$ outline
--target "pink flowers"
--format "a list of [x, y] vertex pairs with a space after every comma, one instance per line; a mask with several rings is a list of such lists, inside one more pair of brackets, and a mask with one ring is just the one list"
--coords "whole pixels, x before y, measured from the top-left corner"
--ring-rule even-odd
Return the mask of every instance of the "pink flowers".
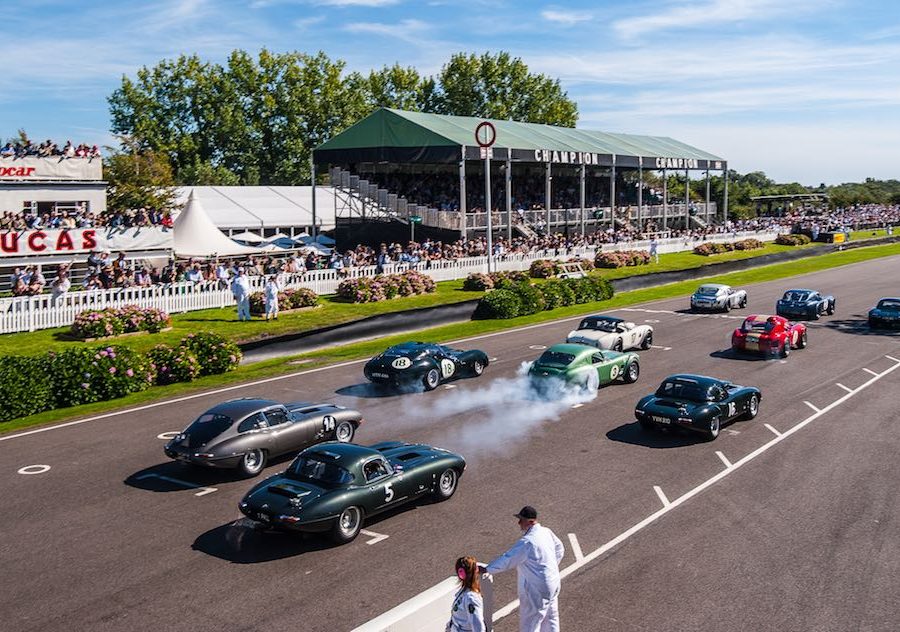
[[108, 370], [110, 374], [115, 374], [116, 372], [116, 367], [108, 367], [110, 368]]
[[354, 303], [375, 302], [400, 296], [409, 296], [434, 292], [436, 285], [431, 277], [413, 270], [404, 273], [352, 279], [344, 279], [337, 288], [337, 295]]
[[129, 305], [121, 308], [108, 308], [101, 310], [87, 310], [78, 314], [73, 322], [72, 329], [73, 334], [81, 338], [96, 338], [110, 336], [139, 331], [158, 332], [168, 325], [170, 321], [168, 314], [156, 308], [143, 308], [133, 305]]
[[126, 370], [125, 374], [129, 377], [133, 377], [134, 375], [134, 371], [130, 368]]

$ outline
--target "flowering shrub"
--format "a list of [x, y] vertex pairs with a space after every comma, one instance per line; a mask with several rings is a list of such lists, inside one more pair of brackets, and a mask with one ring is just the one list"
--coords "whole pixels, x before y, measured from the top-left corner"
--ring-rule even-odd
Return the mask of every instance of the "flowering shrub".
[[91, 348], [79, 347], [48, 354], [47, 368], [53, 387], [53, 394], [57, 408], [117, 398], [127, 394], [144, 390], [152, 384], [155, 375], [146, 357], [126, 347], [109, 346]]
[[220, 374], [232, 370], [238, 366], [242, 357], [242, 353], [237, 345], [218, 334], [211, 332], [200, 332], [186, 336], [181, 340], [180, 347], [192, 353], [200, 363], [200, 375]]
[[545, 300], [541, 291], [537, 288], [529, 283], [517, 283], [514, 290], [520, 299], [520, 308], [519, 315], [527, 315], [539, 312], [545, 310]]
[[144, 308], [134, 305], [127, 305], [120, 308], [107, 308], [100, 310], [88, 310], [78, 313], [71, 327], [71, 331], [74, 336], [81, 338], [99, 338], [140, 331], [147, 331], [151, 333], [157, 333], [170, 324], [170, 316], [165, 312], [156, 308]]
[[609, 282], [598, 276], [592, 275], [576, 279], [552, 279], [540, 285], [514, 284], [506, 288], [496, 289], [483, 297], [476, 308], [474, 318], [489, 318], [506, 319], [572, 304], [607, 300], [613, 296], [613, 289]]
[[494, 286], [494, 281], [491, 275], [483, 273], [470, 273], [463, 282], [463, 289], [466, 291], [484, 291], [492, 289]]
[[725, 243], [717, 243], [709, 242], [698, 245], [693, 249], [693, 253], [704, 256], [709, 256], [737, 250], [741, 251], [746, 250], [759, 249], [765, 247], [764, 243], [756, 239], [748, 238], [737, 242]]
[[356, 303], [375, 302], [400, 296], [409, 296], [435, 292], [436, 287], [433, 279], [429, 276], [414, 270], [410, 270], [402, 273], [352, 279], [346, 279], [339, 284], [336, 293], [340, 298]]
[[559, 270], [558, 262], [551, 260], [539, 259], [532, 262], [529, 269], [529, 276], [532, 278], [549, 278], [556, 275]]
[[[318, 303], [318, 295], [313, 291], [307, 288], [299, 288], [297, 289], [288, 289], [279, 293], [278, 298], [279, 311], [316, 306]], [[265, 314], [265, 301], [263, 292], [255, 292], [249, 296], [251, 314]]]
[[0, 356], [0, 390], [3, 394], [4, 405], [0, 407], [0, 422], [35, 414], [54, 407], [53, 389], [46, 363], [46, 356], [13, 356]]
[[575, 295], [569, 283], [565, 280], [555, 279], [550, 279], [539, 287], [544, 297], [545, 303], [545, 309], [550, 310], [565, 306], [571, 305], [575, 303]]
[[649, 251], [643, 250], [629, 250], [624, 251], [598, 252], [595, 257], [594, 264], [596, 268], [617, 268], [629, 266], [649, 265], [651, 259]]
[[190, 382], [200, 375], [200, 363], [194, 353], [189, 349], [181, 346], [173, 348], [167, 345], [157, 345], [148, 352], [148, 358], [155, 373], [155, 381], [158, 386], [178, 382]]
[[797, 246], [804, 245], [811, 243], [811, 239], [809, 236], [801, 234], [780, 234], [775, 238], [775, 243], [781, 245]]

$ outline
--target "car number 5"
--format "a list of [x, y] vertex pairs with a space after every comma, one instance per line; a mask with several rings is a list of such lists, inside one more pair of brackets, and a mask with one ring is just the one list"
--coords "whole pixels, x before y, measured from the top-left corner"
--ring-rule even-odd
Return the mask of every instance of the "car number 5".
[[384, 485], [385, 497], [385, 503], [389, 502], [393, 499], [394, 495], [394, 491], [392, 488], [392, 483], [388, 483]]

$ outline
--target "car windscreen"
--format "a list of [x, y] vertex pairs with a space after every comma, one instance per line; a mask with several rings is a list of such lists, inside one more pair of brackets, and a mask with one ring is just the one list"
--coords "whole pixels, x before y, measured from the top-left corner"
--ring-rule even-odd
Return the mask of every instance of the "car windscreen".
[[752, 331], [757, 332], [768, 332], [773, 330], [775, 326], [774, 322], [766, 320], [756, 320], [748, 319], [743, 322], [742, 329], [744, 332], [748, 332]]
[[810, 295], [807, 292], [789, 291], [784, 294], [783, 299], [784, 301], [803, 302], [807, 301]]
[[896, 311], [900, 310], [900, 300], [892, 299], [884, 299], [879, 302], [877, 308], [883, 310], [887, 310]]
[[231, 417], [219, 414], [205, 413], [199, 417], [186, 429], [186, 434], [190, 435], [192, 445], [199, 445], [204, 444], [216, 437], [229, 428], [235, 422]]
[[713, 286], [702, 286], [697, 290], [697, 294], [706, 295], [716, 295], [720, 288]]
[[539, 358], [538, 363], [543, 365], [568, 366], [575, 358], [575, 356], [571, 354], [553, 351], [545, 351]]
[[352, 474], [347, 470], [330, 462], [318, 459], [313, 456], [305, 456], [296, 458], [285, 473], [288, 477], [300, 481], [304, 481], [323, 486], [336, 486], [350, 483], [353, 479]]
[[703, 402], [710, 400], [709, 389], [697, 383], [681, 381], [682, 380], [667, 380], [661, 384], [655, 393], [657, 397]]
[[579, 325], [578, 329], [583, 330], [594, 330], [608, 332], [614, 332], [616, 328], [616, 322], [604, 319], [584, 319]]

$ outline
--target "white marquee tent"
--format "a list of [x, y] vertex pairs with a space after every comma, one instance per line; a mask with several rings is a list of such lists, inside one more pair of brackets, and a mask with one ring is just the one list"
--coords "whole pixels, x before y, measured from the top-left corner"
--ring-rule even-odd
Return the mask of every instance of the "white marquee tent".
[[182, 210], [175, 219], [174, 226], [174, 248], [176, 256], [183, 257], [200, 257], [246, 255], [260, 253], [262, 249], [240, 245], [225, 235], [213, 222], [205, 211], [198, 197], [191, 191]]

